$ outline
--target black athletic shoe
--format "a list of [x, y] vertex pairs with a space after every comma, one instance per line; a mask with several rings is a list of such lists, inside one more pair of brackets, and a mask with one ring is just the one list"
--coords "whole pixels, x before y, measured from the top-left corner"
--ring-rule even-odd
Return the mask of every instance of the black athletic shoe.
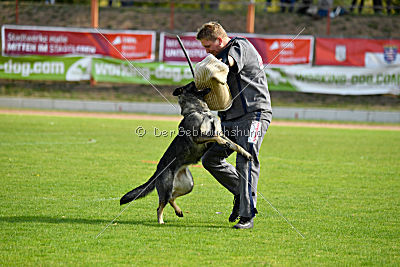
[[233, 202], [234, 206], [233, 207], [232, 212], [229, 217], [229, 222], [234, 222], [238, 219], [239, 215], [240, 199], [240, 195], [235, 195], [234, 198]]
[[249, 229], [253, 228], [254, 224], [253, 222], [253, 218], [245, 217], [240, 217], [240, 219], [238, 223], [234, 226], [233, 227], [233, 228], [238, 229]]

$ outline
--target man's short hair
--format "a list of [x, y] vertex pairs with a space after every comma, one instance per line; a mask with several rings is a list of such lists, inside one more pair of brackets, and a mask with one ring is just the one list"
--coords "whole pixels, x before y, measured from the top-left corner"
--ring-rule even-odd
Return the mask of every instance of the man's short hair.
[[210, 41], [214, 41], [218, 39], [218, 37], [224, 38], [227, 37], [227, 34], [223, 27], [217, 22], [212, 21], [202, 25], [198, 30], [197, 34], [196, 39], [199, 40], [205, 39]]

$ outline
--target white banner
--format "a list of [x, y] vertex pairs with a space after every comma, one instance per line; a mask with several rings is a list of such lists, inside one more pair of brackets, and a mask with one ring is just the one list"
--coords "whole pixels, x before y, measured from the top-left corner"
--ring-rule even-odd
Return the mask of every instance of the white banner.
[[292, 86], [292, 90], [310, 93], [349, 95], [363, 95], [386, 94], [400, 94], [400, 65], [396, 65], [391, 67], [371, 68], [343, 67], [322, 67], [294, 66], [282, 67], [278, 69], [267, 69], [265, 70], [269, 83], [275, 88], [279, 88], [280, 83], [284, 87]]

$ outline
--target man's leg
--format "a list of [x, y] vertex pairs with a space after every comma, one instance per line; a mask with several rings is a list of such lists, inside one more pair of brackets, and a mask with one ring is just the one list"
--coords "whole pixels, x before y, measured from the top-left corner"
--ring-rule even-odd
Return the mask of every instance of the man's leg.
[[232, 193], [232, 194], [237, 195], [239, 194], [239, 185], [240, 181], [237, 173], [236, 168], [226, 161], [226, 159], [233, 151], [214, 143], [207, 151], [202, 158], [202, 163], [205, 169], [209, 171], [217, 181]]
[[[229, 217], [229, 221], [232, 222], [236, 221], [239, 216], [239, 211], [240, 197], [239, 192], [240, 179], [237, 172], [236, 168], [226, 161], [226, 158], [234, 152], [232, 150], [222, 146], [215, 143], [210, 148], [203, 156], [202, 161], [204, 168], [208, 170], [214, 177], [217, 181], [231, 192], [234, 196], [234, 205], [231, 213]], [[224, 129], [228, 130], [229, 123], [224, 123], [225, 125]], [[229, 135], [229, 132], [225, 132], [225, 133]]]
[[[252, 228], [252, 219], [255, 215], [257, 211], [256, 209], [257, 197], [257, 186], [259, 177], [260, 165], [258, 157], [260, 148], [264, 137], [270, 123], [265, 119], [265, 114], [258, 112], [249, 118], [237, 122], [239, 129], [242, 129], [249, 134], [236, 137], [238, 144], [245, 148], [253, 157], [253, 161], [248, 161], [242, 155], [237, 155], [236, 168], [239, 174], [240, 182], [240, 209], [239, 213], [241, 220], [234, 228]], [[251, 221], [251, 224], [245, 222]]]

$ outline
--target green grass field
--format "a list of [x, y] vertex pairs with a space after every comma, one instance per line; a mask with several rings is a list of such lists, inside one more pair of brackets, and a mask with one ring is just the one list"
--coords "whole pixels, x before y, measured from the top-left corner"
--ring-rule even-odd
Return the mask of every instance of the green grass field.
[[[212, 265], [331, 265], [400, 265], [400, 131], [390, 131], [311, 128], [270, 126], [260, 156], [262, 167], [258, 191], [279, 210], [305, 237], [298, 235], [260, 195], [258, 202], [259, 213], [253, 230], [234, 230], [227, 219], [232, 207], [232, 196], [202, 168], [191, 167], [196, 182], [193, 192], [178, 199], [177, 203], [184, 211], [184, 218], [176, 217], [172, 208], [167, 206], [164, 217], [165, 225], [158, 225], [156, 219], [157, 195], [155, 191], [147, 197], [134, 202], [97, 239], [96, 237], [125, 208], [119, 206], [119, 198], [125, 193], [148, 179], [157, 166], [149, 161], [158, 161], [172, 139], [168, 137], [154, 137], [154, 129], [169, 131], [177, 129], [178, 122], [146, 121], [88, 118], [50, 117], [19, 115], [0, 115], [0, 206], [0, 265], [133, 265], [182, 266]], [[146, 136], [140, 138], [134, 133], [139, 125], [148, 131]]]

